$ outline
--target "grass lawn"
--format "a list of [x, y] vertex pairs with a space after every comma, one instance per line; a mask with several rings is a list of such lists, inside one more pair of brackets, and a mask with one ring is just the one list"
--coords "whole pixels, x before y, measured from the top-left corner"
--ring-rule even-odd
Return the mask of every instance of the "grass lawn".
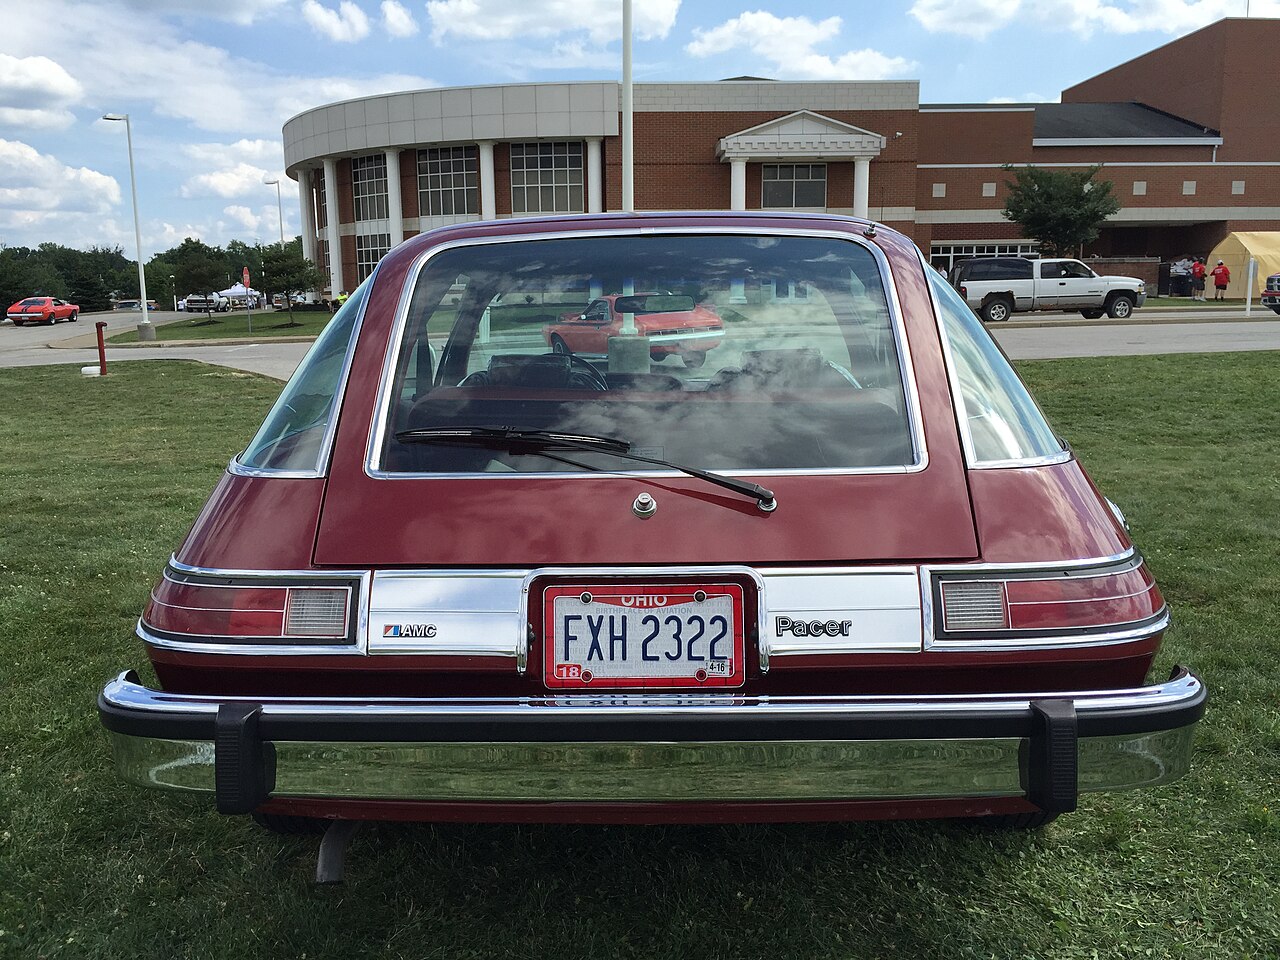
[[[192, 314], [190, 318], [157, 325], [155, 329], [157, 341], [211, 340], [242, 337], [267, 338], [286, 336], [315, 337], [333, 316], [328, 311], [295, 311], [293, 315], [297, 325], [291, 327], [287, 311], [254, 311], [252, 315], [252, 334], [249, 330], [249, 317], [244, 313], [213, 314], [214, 322], [209, 322], [206, 314]], [[136, 330], [129, 330], [107, 338], [109, 343], [138, 343]]]
[[[1243, 298], [1230, 298], [1215, 302], [1210, 289], [1206, 301], [1197, 301], [1187, 297], [1148, 297], [1143, 309], [1202, 309], [1207, 306], [1230, 307], [1241, 309], [1245, 307], [1247, 301]], [[1255, 296], [1254, 301], [1255, 309], [1260, 307], [1259, 300]]]
[[1021, 368], [1061, 433], [1069, 437], [1103, 489], [1122, 506], [1176, 614], [1155, 674], [1183, 661], [1204, 674], [1213, 693], [1190, 776], [1155, 791], [1084, 797], [1080, 810], [1037, 833], [997, 834], [952, 823], [637, 828], [428, 825], [374, 826], [355, 837], [343, 888], [312, 886], [316, 839], [281, 838], [212, 811], [212, 801], [144, 791], [116, 781], [93, 701], [102, 682], [122, 667], [145, 664], [131, 629], [152, 583], [231, 454], [252, 434], [280, 384], [230, 371], [176, 362], [119, 363], [107, 379], [82, 379], [73, 367], [0, 369], [0, 758], [0, 957], [560, 958], [1140, 958], [1275, 958], [1280, 956], [1280, 449], [1280, 354], [1255, 353], [1034, 362]]

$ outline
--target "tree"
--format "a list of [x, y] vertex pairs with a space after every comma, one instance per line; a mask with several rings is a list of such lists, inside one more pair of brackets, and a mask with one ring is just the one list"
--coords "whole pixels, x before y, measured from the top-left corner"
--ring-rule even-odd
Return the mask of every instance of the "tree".
[[300, 242], [295, 241], [283, 246], [274, 244], [262, 250], [263, 283], [273, 291], [285, 294], [290, 313], [290, 325], [294, 324], [292, 313], [292, 295], [319, 288], [324, 284], [325, 274], [302, 255]]
[[1121, 208], [1119, 202], [1112, 193], [1112, 182], [1094, 180], [1101, 167], [1094, 166], [1082, 171], [1054, 171], [1032, 166], [1016, 168], [1005, 164], [1004, 170], [1014, 172], [1014, 181], [1006, 181], [1009, 192], [1003, 213], [1007, 219], [1020, 225], [1024, 236], [1039, 241], [1043, 252], [1053, 255], [1074, 255], [1086, 243], [1097, 238], [1102, 223]]

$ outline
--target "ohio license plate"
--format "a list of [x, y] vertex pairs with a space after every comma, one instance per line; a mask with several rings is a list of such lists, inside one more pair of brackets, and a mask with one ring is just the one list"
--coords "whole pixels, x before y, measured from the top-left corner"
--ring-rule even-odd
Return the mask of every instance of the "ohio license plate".
[[745, 678], [744, 604], [742, 587], [734, 583], [648, 585], [628, 583], [615, 585], [601, 584], [554, 585], [544, 589], [544, 682], [551, 688], [688, 688], [741, 686]]

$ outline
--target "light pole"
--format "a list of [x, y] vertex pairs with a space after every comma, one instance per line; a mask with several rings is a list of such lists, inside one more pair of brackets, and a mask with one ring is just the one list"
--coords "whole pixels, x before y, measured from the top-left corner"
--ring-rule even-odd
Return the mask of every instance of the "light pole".
[[285, 241], [284, 237], [281, 192], [280, 182], [278, 178], [264, 181], [264, 185], [275, 185], [277, 194], [278, 220], [281, 246], [283, 251]]
[[123, 121], [126, 127], [127, 143], [137, 252], [140, 293], [140, 307], [142, 319], [138, 326], [139, 340], [155, 340], [154, 328], [149, 317], [144, 268], [141, 243], [138, 197], [132, 147], [130, 118], [128, 114], [105, 114], [102, 119], [110, 121]]
[[176, 313], [177, 311], [177, 304], [175, 275], [170, 275], [169, 277], [173, 299], [173, 308]]

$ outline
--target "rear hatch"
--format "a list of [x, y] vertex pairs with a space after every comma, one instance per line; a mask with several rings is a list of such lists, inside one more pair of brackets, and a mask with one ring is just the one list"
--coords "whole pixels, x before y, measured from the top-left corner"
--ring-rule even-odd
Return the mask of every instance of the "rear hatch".
[[[931, 304], [917, 258], [891, 272], [884, 253], [860, 239], [639, 236], [616, 230], [590, 237], [458, 247], [429, 258], [410, 297], [374, 288], [341, 416], [315, 547], [316, 563], [345, 567], [494, 568], [877, 564], [974, 558], [977, 544], [966, 478]], [[672, 357], [611, 343], [608, 357], [550, 357], [541, 326], [601, 295], [636, 289], [668, 291], [712, 308], [725, 320], [725, 340], [696, 368]], [[778, 509], [766, 513], [750, 498], [662, 467], [570, 451], [518, 451], [396, 441], [401, 431], [477, 424], [619, 437], [631, 442], [633, 452], [743, 477], [775, 491]], [[634, 505], [643, 493], [657, 505], [651, 516], [640, 517]], [[376, 310], [398, 300], [409, 308], [394, 318]]]

